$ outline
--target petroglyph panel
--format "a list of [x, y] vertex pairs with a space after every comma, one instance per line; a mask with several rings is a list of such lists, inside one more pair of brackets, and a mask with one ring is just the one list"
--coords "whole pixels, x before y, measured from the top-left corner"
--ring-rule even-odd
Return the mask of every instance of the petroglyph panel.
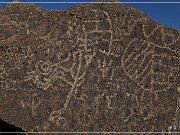
[[33, 5], [15, 4], [8, 4], [2, 9], [0, 9], [0, 118], [21, 128], [26, 131], [49, 132], [137, 132], [176, 132], [180, 130], [179, 126], [180, 86], [180, 33], [179, 31], [156, 23], [141, 12], [133, 8], [125, 6], [122, 4], [92, 4], [78, 5], [69, 9], [53, 11], [45, 10]]

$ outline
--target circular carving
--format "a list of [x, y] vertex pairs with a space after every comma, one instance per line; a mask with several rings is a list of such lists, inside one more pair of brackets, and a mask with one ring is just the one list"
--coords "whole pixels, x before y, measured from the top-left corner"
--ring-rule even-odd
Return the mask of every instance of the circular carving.
[[52, 63], [49, 61], [48, 60], [44, 61], [40, 60], [42, 61], [38, 61], [36, 65], [37, 72], [43, 75], [47, 75], [46, 76], [51, 74], [53, 72], [52, 69], [53, 71]]

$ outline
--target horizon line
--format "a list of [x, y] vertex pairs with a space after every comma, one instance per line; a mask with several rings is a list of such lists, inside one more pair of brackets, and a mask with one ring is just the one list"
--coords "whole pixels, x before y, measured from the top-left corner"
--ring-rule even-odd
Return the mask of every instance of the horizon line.
[[49, 4], [59, 4], [57, 3], [62, 4], [66, 4], [67, 3], [68, 4], [73, 3], [71, 4], [75, 3], [73, 4], [78, 3], [76, 4], [80, 3], [79, 4], [83, 3], [81, 4], [85, 3], [89, 3], [102, 4], [104, 3], [109, 4], [114, 4], [125, 3], [129, 4], [127, 3], [131, 4], [130, 3], [134, 4], [132, 3], [136, 4], [134, 3], [141, 4], [180, 4], [180, 2], [132, 2], [134, 1], [130, 2], [120, 2], [122, 1], [116, 2], [54, 2], [56, 1], [52, 2], [54, 1], [50, 2], [41, 2], [43, 1], [39, 2], [35, 1], [29, 2], [13, 1], [9, 2], [0, 2], [0, 3], [4, 4], [9, 3], [14, 4], [15, 2], [15, 4], [19, 3], [17, 4], [21, 3], [28, 4], [33, 3], [42, 4], [40, 3]]
[[95, 133], [93, 134], [102, 133], [109, 133], [110, 134], [111, 133], [116, 134], [120, 133], [127, 134], [125, 133], [130, 134], [128, 133], [132, 134], [145, 133], [168, 133], [175, 134], [180, 133], [180, 132], [0, 132], [1, 133], [31, 133], [29, 134], [38, 133], [63, 133], [67, 134], [72, 133], [72, 134], [83, 133], [93, 133], [91, 134]]

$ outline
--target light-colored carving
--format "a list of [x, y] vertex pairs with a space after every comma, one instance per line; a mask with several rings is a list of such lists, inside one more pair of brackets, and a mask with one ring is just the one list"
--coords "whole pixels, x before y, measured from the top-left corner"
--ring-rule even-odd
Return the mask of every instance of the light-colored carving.
[[[155, 51], [159, 48], [166, 49], [166, 47], [160, 47], [153, 44], [149, 42], [136, 39], [133, 39], [127, 46], [122, 57], [122, 62], [121, 60], [122, 67], [127, 76], [130, 78], [140, 86], [144, 89], [146, 90], [148, 88], [146, 88], [142, 85], [147, 78], [148, 76], [151, 81], [151, 85], [150, 89], [154, 89], [154, 84], [158, 83], [160, 85], [167, 85], [166, 88], [169, 88], [172, 84], [170, 83], [173, 83], [169, 81], [169, 78], [173, 78], [173, 74], [179, 67], [180, 62], [180, 58], [178, 56], [173, 50], [167, 49], [170, 53], [161, 52], [157, 52]], [[154, 67], [156, 66], [161, 66], [165, 68], [170, 71], [167, 73], [161, 73], [161, 68], [160, 71], [154, 71]], [[171, 60], [172, 58], [177, 63], [174, 63], [175, 66], [168, 64]], [[137, 42], [139, 42], [139, 48], [138, 48], [133, 44]], [[159, 59], [162, 61], [156, 61], [153, 59]], [[164, 60], [168, 61], [167, 62], [167, 63], [164, 63]], [[163, 54], [158, 54], [161, 53]]]
[[98, 63], [98, 65], [97, 65], [99, 69], [102, 74], [102, 77], [105, 78], [108, 76], [108, 73], [110, 69], [111, 71], [112, 61], [111, 59], [108, 63], [105, 59], [105, 57], [102, 62], [99, 58]]
[[20, 102], [20, 103], [23, 108], [28, 107], [30, 108], [32, 112], [32, 116], [35, 116], [37, 114], [37, 110], [41, 103], [40, 99], [38, 98], [37, 94], [33, 94], [30, 98], [26, 100], [22, 99]]
[[[110, 34], [110, 38], [108, 39], [101, 39], [110, 43], [108, 45], [109, 48], [107, 54], [108, 52], [108, 54], [112, 52], [112, 44], [113, 36], [112, 25], [112, 21], [110, 17], [108, 12], [103, 10], [92, 10], [91, 13], [92, 11], [95, 15], [94, 19], [92, 20], [90, 20], [84, 21], [83, 29], [85, 37], [85, 43], [82, 45], [84, 45], [84, 49], [87, 51], [89, 51], [87, 47], [90, 46], [86, 43], [89, 41], [91, 41], [94, 39], [90, 39], [89, 40], [88, 35], [95, 33], [101, 34], [102, 35], [106, 33], [109, 33]], [[99, 26], [101, 22], [102, 24], [101, 19], [103, 19], [103, 21], [108, 22], [109, 28], [106, 29], [108, 30], [101, 30], [99, 27]], [[93, 30], [89, 31], [87, 31], [86, 26], [87, 22], [88, 23], [90, 24], [95, 23], [95, 28]], [[104, 14], [105, 18], [100, 17], [103, 16]], [[97, 39], [96, 39], [97, 41], [99, 40]], [[94, 45], [95, 44], [91, 45], [94, 46]]]
[[[24, 23], [26, 22], [22, 22], [8, 21], [10, 22], [2, 23], [1, 22], [0, 26], [2, 29], [6, 29], [6, 27], [9, 28], [14, 29], [15, 33], [11, 34], [11, 36], [6, 38], [2, 35], [0, 33], [0, 43], [8, 42], [12, 41], [11, 42], [16, 40], [18, 36], [18, 32], [17, 29], [21, 29], [19, 30], [23, 31], [21, 30], [26, 31], [28, 30], [28, 24]], [[4, 33], [6, 32], [2, 32], [2, 34]]]
[[46, 90], [50, 87], [55, 80], [54, 75], [56, 73], [57, 69], [57, 67], [53, 65], [50, 61], [46, 60], [47, 61], [41, 61], [41, 60], [37, 62], [36, 65], [36, 69], [37, 70], [26, 73], [29, 75], [26, 78], [26, 80], [30, 80], [32, 79], [35, 84], [37, 84], [38, 87], [43, 89]]
[[[94, 52], [87, 60], [87, 56], [86, 58], [86, 62], [85, 65], [82, 64], [83, 56], [82, 52], [80, 51], [74, 54], [75, 57], [74, 58], [74, 61], [71, 69], [70, 70], [71, 75], [74, 80], [74, 82], [73, 82], [70, 90], [66, 98], [63, 108], [59, 110], [55, 111], [53, 111], [50, 115], [49, 120], [52, 122], [54, 122], [59, 125], [60, 121], [64, 121], [62, 127], [63, 127], [67, 124], [66, 119], [64, 116], [62, 116], [66, 111], [69, 105], [69, 104], [73, 97], [75, 93], [77, 87], [82, 83], [83, 79], [86, 74], [87, 70], [95, 55], [96, 54], [94, 50]], [[76, 60], [77, 57], [78, 58], [78, 65], [75, 60]], [[76, 69], [75, 66], [77, 67], [77, 70], [73, 70]]]

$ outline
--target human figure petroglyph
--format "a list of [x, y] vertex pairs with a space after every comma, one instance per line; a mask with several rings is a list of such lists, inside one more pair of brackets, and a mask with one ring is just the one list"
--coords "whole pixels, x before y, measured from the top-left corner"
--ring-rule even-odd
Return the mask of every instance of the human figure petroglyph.
[[[92, 61], [95, 55], [95, 51], [88, 59], [85, 60], [87, 60], [84, 66], [82, 62], [83, 58], [83, 55], [81, 51], [80, 50], [77, 57], [79, 61], [77, 66], [76, 64], [76, 63], [74, 63], [73, 64], [71, 70], [70, 70], [72, 78], [74, 79], [74, 82], [73, 82], [70, 90], [66, 98], [63, 108], [57, 111], [53, 111], [50, 115], [50, 121], [55, 122], [58, 124], [60, 123], [58, 122], [64, 120], [64, 122], [63, 126], [67, 125], [66, 118], [62, 116], [63, 114], [64, 113], [65, 113], [68, 108], [68, 106], [73, 97], [74, 93], [75, 93], [76, 87], [78, 87], [81, 82], [86, 74], [86, 70], [87, 70], [89, 65]], [[76, 65], [77, 67], [77, 70], [74, 70], [74, 66]], [[75, 60], [74, 58], [74, 61], [75, 62]]]
[[103, 61], [98, 60], [98, 67], [101, 72], [102, 72], [102, 76], [103, 78], [107, 77], [108, 73], [108, 72], [110, 69], [112, 65], [112, 60], [109, 61], [109, 64], [104, 58]]
[[32, 113], [32, 116], [35, 116], [37, 114], [37, 110], [41, 103], [40, 99], [38, 98], [37, 94], [33, 94], [31, 98], [30, 99], [26, 99], [25, 101], [23, 98], [20, 102], [20, 104], [23, 108], [27, 107], [31, 109]]
[[[81, 69], [82, 65], [81, 66], [82, 62], [81, 64], [82, 60], [82, 56], [80, 56], [80, 65], [78, 66], [78, 70], [76, 76], [72, 69], [71, 72], [70, 70], [73, 79], [75, 80], [74, 83], [73, 85], [72, 83], [72, 87], [67, 97], [67, 99], [64, 105], [64, 108], [59, 110], [59, 115], [61, 115], [62, 112], [66, 110], [72, 96], [75, 90], [74, 90], [76, 86], [75, 87], [76, 83], [76, 80], [78, 79], [76, 79]], [[92, 32], [102, 32], [97, 30], [99, 29], [98, 27], [98, 23], [100, 23], [100, 21], [92, 20], [90, 21], [84, 21], [85, 23], [89, 22], [93, 23], [93, 22], [97, 23], [95, 24], [96, 28], [95, 26], [95, 31]], [[88, 40], [89, 40], [88, 38], [88, 34], [92, 34], [91, 33], [86, 31], [88, 30], [84, 28], [85, 29], [83, 29], [86, 36], [85, 35], [84, 45], [86, 45]], [[89, 65], [92, 62], [88, 61], [92, 59], [92, 56], [90, 55], [85, 55], [85, 59], [86, 59], [88, 65], [85, 65], [85, 67]], [[98, 19], [98, 17], [97, 15], [99, 15], [96, 13], [100, 12], [95, 10], [91, 12], [95, 12], [95, 16], [96, 18], [94, 19]], [[102, 12], [107, 16], [107, 20], [110, 21], [109, 15], [105, 12]], [[84, 46], [85, 51], [91, 51], [85, 46]], [[50, 121], [54, 121], [54, 117], [51, 117], [50, 115]], [[61, 120], [64, 119], [64, 118], [60, 116], [59, 119]], [[101, 37], [98, 38], [94, 40], [98, 40]], [[93, 56], [94, 58], [95, 53], [94, 51]], [[96, 42], [96, 44], [98, 44], [97, 41]], [[84, 73], [83, 76], [85, 75]], [[56, 113], [58, 112], [53, 112]], [[82, 55], [81, 53], [80, 55]], [[91, 50], [92, 52], [92, 49]], [[75, 59], [74, 60], [75, 62]], [[73, 70], [73, 67], [72, 68]]]

